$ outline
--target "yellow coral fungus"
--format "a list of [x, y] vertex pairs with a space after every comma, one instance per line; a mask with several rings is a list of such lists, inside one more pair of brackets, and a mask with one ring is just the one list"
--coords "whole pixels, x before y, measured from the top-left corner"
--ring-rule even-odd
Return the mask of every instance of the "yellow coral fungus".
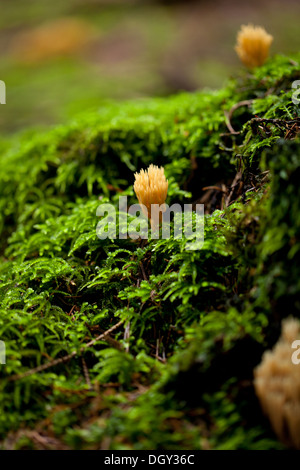
[[46, 24], [27, 32], [17, 34], [12, 42], [11, 51], [20, 61], [28, 63], [37, 63], [44, 60], [71, 54], [78, 51], [88, 43], [92, 37], [92, 27], [85, 21], [73, 18], [62, 18]]
[[163, 167], [159, 168], [158, 166], [151, 164], [147, 170], [141, 170], [140, 173], [135, 173], [134, 190], [138, 198], [139, 204], [143, 205], [142, 209], [145, 215], [149, 218], [153, 229], [157, 228], [157, 223], [158, 217], [157, 208], [151, 206], [155, 204], [161, 206], [161, 211], [159, 215], [161, 220], [161, 213], [165, 211], [166, 209], [164, 204], [167, 196], [168, 186], [168, 181], [165, 176]]
[[263, 64], [266, 60], [268, 58], [270, 46], [273, 40], [273, 36], [267, 33], [264, 28], [257, 26], [250, 25], [242, 25], [241, 29], [238, 33], [237, 38], [237, 43], [235, 49], [240, 59], [247, 67], [251, 68], [259, 66]]
[[292, 346], [293, 342], [300, 339], [300, 322], [292, 317], [283, 321], [282, 328], [282, 334], [272, 351], [265, 351], [261, 364], [254, 371], [254, 384], [256, 393], [260, 401], [263, 410], [270, 420], [273, 428], [280, 440], [289, 446], [300, 449], [300, 365], [294, 364], [292, 360], [293, 351]]

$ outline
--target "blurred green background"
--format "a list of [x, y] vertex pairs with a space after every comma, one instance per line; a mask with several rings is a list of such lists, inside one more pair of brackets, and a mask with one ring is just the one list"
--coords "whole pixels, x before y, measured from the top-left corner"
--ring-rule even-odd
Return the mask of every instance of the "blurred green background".
[[240, 65], [234, 50], [236, 34], [241, 24], [253, 23], [264, 26], [274, 37], [271, 54], [279, 52], [286, 54], [299, 51], [299, 32], [300, 2], [295, 0], [255, 0], [250, 2], [220, 0], [216, 1], [198, 0], [163, 0], [0, 0], [1, 9], [0, 22], [0, 79], [6, 83], [6, 105], [0, 105], [0, 132], [2, 136], [22, 129], [34, 127], [42, 128], [50, 124], [61, 123], [84, 110], [97, 109], [110, 100], [121, 100], [151, 96], [162, 96], [183, 90], [193, 90], [204, 87], [219, 87], [232, 74], [236, 73]]

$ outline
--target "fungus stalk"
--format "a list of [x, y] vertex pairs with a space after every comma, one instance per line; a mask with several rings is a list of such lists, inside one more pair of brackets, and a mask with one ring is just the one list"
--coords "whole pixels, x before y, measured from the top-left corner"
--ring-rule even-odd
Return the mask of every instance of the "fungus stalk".
[[[147, 170], [141, 170], [140, 173], [135, 173], [134, 191], [142, 208], [144, 215], [149, 218], [153, 230], [157, 229], [157, 221], [158, 219], [160, 224], [162, 219], [162, 214], [166, 209], [165, 204], [168, 188], [168, 181], [165, 176], [163, 167], [160, 168], [151, 164]], [[158, 207], [153, 207], [154, 204], [160, 206], [159, 218], [157, 212]]]

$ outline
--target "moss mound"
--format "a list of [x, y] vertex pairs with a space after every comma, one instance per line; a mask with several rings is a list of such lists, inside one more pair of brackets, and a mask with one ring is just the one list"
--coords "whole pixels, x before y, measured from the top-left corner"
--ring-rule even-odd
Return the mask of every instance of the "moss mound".
[[[282, 447], [262, 413], [253, 388], [253, 368], [260, 362], [263, 351], [273, 346], [280, 334], [281, 319], [290, 314], [300, 318], [300, 255], [299, 178], [300, 174], [299, 129], [299, 106], [292, 102], [292, 82], [300, 77], [298, 59], [279, 56], [254, 72], [231, 79], [223, 89], [108, 106], [97, 114], [85, 115], [78, 121], [41, 135], [31, 132], [1, 144], [0, 191], [0, 338], [6, 344], [6, 365], [1, 365], [0, 400], [0, 432], [2, 448], [95, 449], [271, 449]], [[99, 240], [96, 235], [97, 207], [107, 201], [118, 207], [118, 195], [127, 195], [129, 204], [137, 202], [132, 188], [134, 172], [151, 164], [163, 165], [169, 181], [168, 203], [205, 203], [205, 243], [201, 250], [187, 251], [187, 239], [150, 240], [146, 243], [129, 239]]]

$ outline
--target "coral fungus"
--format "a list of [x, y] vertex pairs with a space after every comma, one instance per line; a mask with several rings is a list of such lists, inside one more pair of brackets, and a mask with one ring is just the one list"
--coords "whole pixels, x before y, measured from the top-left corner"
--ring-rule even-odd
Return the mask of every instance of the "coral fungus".
[[92, 37], [92, 28], [87, 22], [73, 18], [64, 18], [43, 25], [37, 28], [27, 32], [17, 34], [12, 44], [12, 53], [21, 61], [27, 63], [37, 63], [46, 59], [68, 55], [78, 51], [90, 41]]
[[264, 28], [258, 26], [248, 25], [242, 25], [241, 29], [238, 33], [237, 38], [237, 43], [235, 49], [240, 59], [247, 67], [251, 68], [259, 66], [263, 64], [266, 60], [268, 58], [270, 46], [273, 40], [273, 36], [267, 33]]
[[300, 365], [294, 364], [292, 360], [293, 349], [291, 344], [296, 340], [300, 339], [300, 322], [292, 317], [283, 321], [282, 328], [282, 334], [272, 351], [266, 351], [264, 355], [261, 363], [254, 371], [255, 380], [254, 381], [255, 390], [264, 411], [270, 420], [273, 428], [280, 440], [289, 446], [300, 449]]
[[160, 218], [161, 220], [161, 213], [165, 211], [165, 201], [167, 196], [168, 186], [168, 181], [165, 176], [163, 167], [159, 168], [158, 166], [151, 164], [147, 170], [141, 170], [140, 173], [135, 173], [134, 190], [140, 203], [142, 206], [143, 213], [149, 218], [153, 229], [157, 228], [158, 215], [157, 212], [158, 208], [151, 205], [157, 205], [161, 206]]

